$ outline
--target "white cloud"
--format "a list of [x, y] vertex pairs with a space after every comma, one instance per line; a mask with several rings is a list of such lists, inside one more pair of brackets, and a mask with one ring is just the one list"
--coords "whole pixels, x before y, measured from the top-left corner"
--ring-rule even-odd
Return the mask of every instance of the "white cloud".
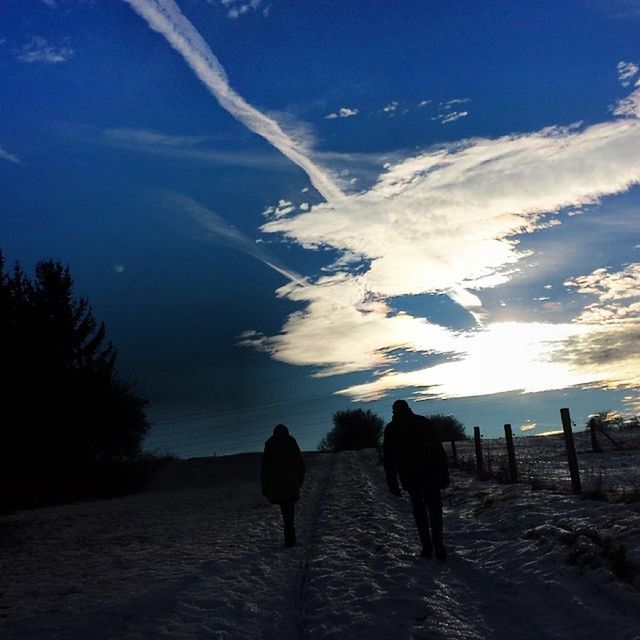
[[640, 396], [634, 395], [628, 395], [623, 398], [623, 402], [625, 406], [632, 412], [636, 415], [640, 414]]
[[632, 93], [618, 102], [612, 109], [613, 114], [620, 117], [631, 118], [640, 118], [640, 87]]
[[331, 113], [326, 116], [325, 115], [325, 119], [329, 119], [346, 118], [355, 116], [359, 113], [359, 109], [354, 109], [343, 107], [336, 113]]
[[[499, 285], [509, 279], [508, 268], [527, 254], [518, 248], [517, 235], [549, 226], [542, 214], [596, 202], [600, 197], [621, 192], [640, 181], [640, 123], [632, 118], [597, 124], [587, 128], [551, 128], [530, 134], [493, 139], [478, 139], [429, 152], [391, 164], [370, 190], [349, 196], [339, 203], [320, 203], [305, 212], [264, 224], [263, 231], [281, 234], [307, 248], [333, 248], [344, 256], [333, 264], [339, 272], [317, 280], [322, 297], [314, 287], [281, 289], [279, 293], [308, 306], [291, 317], [278, 336], [255, 339], [252, 344], [287, 362], [320, 366], [319, 376], [393, 365], [397, 350], [458, 355], [457, 360], [412, 372], [387, 372], [368, 384], [343, 390], [346, 394], [359, 399], [378, 397], [390, 389], [415, 386], [437, 395], [459, 396], [521, 390], [557, 389], [576, 384], [601, 384], [610, 379], [621, 380], [630, 367], [604, 369], [555, 355], [571, 340], [569, 352], [588, 347], [595, 328], [583, 322], [561, 324], [487, 322], [478, 295], [470, 291]], [[387, 304], [387, 298], [418, 294], [446, 294], [486, 325], [482, 329], [460, 334], [396, 311]], [[505, 375], [483, 376], [490, 350], [500, 345], [504, 352], [492, 360], [492, 371], [503, 362]], [[515, 373], [513, 360], [526, 363]], [[334, 300], [348, 301], [343, 307]]]
[[57, 8], [57, 5], [56, 0], [42, 0], [42, 2], [46, 5], [51, 8]]
[[330, 172], [311, 161], [309, 150], [304, 148], [283, 130], [280, 124], [248, 103], [230, 87], [226, 73], [204, 39], [183, 14], [173, 0], [125, 0], [140, 16], [144, 18], [152, 29], [162, 34], [173, 48], [180, 53], [197, 76], [214, 96], [222, 107], [253, 132], [263, 137], [284, 155], [306, 172], [315, 188], [329, 201], [336, 201], [342, 198], [343, 194]]
[[8, 161], [18, 165], [23, 165], [22, 161], [15, 155], [10, 153], [1, 147], [0, 148], [0, 158]]
[[466, 111], [459, 112], [455, 111], [445, 114], [443, 114], [437, 118], [433, 119], [441, 119], [442, 125], [447, 124], [468, 116], [470, 112]]
[[423, 100], [418, 104], [418, 108], [422, 108], [432, 103], [432, 100]]
[[460, 355], [456, 359], [409, 372], [387, 372], [368, 383], [348, 387], [340, 392], [357, 400], [370, 400], [377, 399], [396, 389], [417, 388], [416, 396], [452, 398], [494, 394], [509, 391], [533, 392], [564, 388], [578, 384], [593, 383], [596, 377], [589, 373], [581, 373], [571, 363], [554, 361], [549, 358], [549, 353], [559, 345], [563, 345], [568, 338], [584, 332], [583, 328], [570, 324], [514, 323], [496, 323], [483, 329], [458, 335], [454, 343]]
[[400, 349], [430, 351], [435, 343], [441, 348], [447, 344], [453, 349], [452, 333], [447, 329], [408, 315], [393, 313], [386, 303], [366, 296], [364, 283], [344, 273], [321, 278], [313, 285], [305, 286], [291, 283], [278, 290], [278, 296], [305, 303], [305, 310], [291, 314], [280, 335], [272, 337], [256, 334], [244, 344], [269, 352], [276, 359], [296, 365], [313, 365], [322, 367], [318, 375], [332, 375], [373, 368], [392, 363], [397, 359], [392, 351]]
[[464, 104], [471, 102], [471, 98], [457, 98], [441, 103], [441, 107], [447, 110], [451, 110], [455, 105]]
[[119, 143], [138, 145], [153, 145], [171, 147], [195, 147], [209, 140], [207, 136], [189, 136], [168, 134], [148, 129], [122, 128], [112, 128], [104, 130], [102, 134], [107, 141]]
[[335, 204], [320, 203], [304, 214], [265, 225], [265, 232], [278, 232], [306, 246], [327, 247], [350, 252], [370, 261], [367, 279], [370, 290], [383, 296], [441, 292], [457, 287], [471, 287], [482, 278], [499, 274], [501, 268], [521, 258], [514, 236], [526, 230], [535, 230], [540, 224], [539, 215], [573, 205], [594, 202], [601, 196], [622, 191], [640, 180], [640, 123], [635, 120], [620, 120], [593, 126], [584, 130], [550, 129], [527, 135], [469, 141], [467, 145], [437, 150], [404, 160], [390, 167], [367, 192], [354, 194]]
[[[628, 117], [587, 127], [550, 128], [532, 134], [468, 141], [393, 162], [370, 189], [346, 196], [328, 171], [311, 161], [310, 151], [286, 133], [276, 121], [251, 106], [230, 87], [226, 75], [206, 43], [171, 0], [125, 0], [180, 53], [224, 109], [306, 171], [315, 187], [327, 200], [295, 215], [290, 211], [264, 224], [264, 232], [279, 233], [306, 248], [327, 248], [338, 252], [330, 273], [312, 283], [260, 256], [256, 256], [292, 280], [277, 293], [305, 306], [290, 316], [279, 335], [268, 337], [252, 331], [244, 336], [244, 343], [268, 351], [274, 358], [293, 363], [319, 366], [318, 376], [392, 366], [405, 351], [457, 358], [412, 372], [378, 371], [373, 382], [342, 391], [355, 398], [376, 398], [394, 388], [417, 387], [426, 395], [464, 396], [515, 390], [531, 391], [564, 388], [575, 384], [622, 385], [638, 379], [638, 347], [627, 327], [575, 323], [486, 323], [478, 291], [508, 281], [510, 267], [527, 253], [518, 249], [518, 235], [550, 227], [544, 215], [569, 207], [578, 207], [621, 192], [640, 181], [640, 120]], [[393, 309], [387, 300], [393, 296], [445, 293], [486, 324], [474, 331], [457, 332]], [[255, 242], [248, 243], [198, 205], [189, 205], [202, 226], [249, 252], [259, 250]], [[614, 107], [615, 115], [637, 117], [637, 99], [634, 93]], [[595, 356], [602, 344], [615, 345], [618, 358], [605, 366]], [[442, 105], [442, 120], [459, 114], [453, 107], [469, 99], [455, 99]], [[392, 116], [399, 104], [393, 101], [382, 110]], [[498, 374], [486, 376], [487, 361]], [[270, 212], [287, 210], [287, 202]]]
[[623, 87], [627, 87], [631, 85], [631, 80], [637, 75], [640, 69], [635, 63], [630, 62], [620, 61], [617, 66], [618, 78]]
[[58, 47], [50, 45], [44, 37], [36, 36], [22, 47], [16, 58], [19, 62], [26, 63], [40, 63], [54, 64], [63, 63], [69, 60], [73, 54], [73, 49], [67, 46], [60, 46]]
[[[234, 19], [246, 14], [251, 11], [255, 11], [262, 5], [262, 0], [221, 0], [222, 5], [228, 10], [227, 17]], [[263, 12], [264, 16], [268, 15], [269, 6]]]
[[457, 105], [465, 104], [471, 102], [471, 98], [457, 98], [441, 103], [439, 105], [440, 112], [435, 116], [430, 119], [436, 121], [441, 121], [441, 124], [448, 124], [456, 121], [469, 115], [467, 110], [462, 111], [454, 110], [453, 107]]
[[576, 289], [579, 293], [597, 297], [597, 302], [587, 305], [576, 321], [584, 323], [602, 325], [631, 320], [640, 320], [640, 263], [633, 263], [619, 271], [611, 273], [605, 268], [598, 269], [590, 274], [576, 277], [565, 282], [565, 286]]
[[384, 107], [383, 106], [382, 112], [387, 113], [391, 115], [392, 114], [396, 111], [398, 106], [398, 102], [397, 101], [393, 101], [389, 103]]

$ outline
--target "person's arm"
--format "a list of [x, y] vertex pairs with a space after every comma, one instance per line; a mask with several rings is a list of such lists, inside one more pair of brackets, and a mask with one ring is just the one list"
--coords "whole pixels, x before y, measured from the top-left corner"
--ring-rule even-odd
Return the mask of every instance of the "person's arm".
[[389, 490], [393, 495], [400, 496], [401, 494], [398, 477], [397, 465], [395, 459], [393, 441], [393, 434], [388, 425], [384, 432], [383, 447], [383, 461], [387, 483]]

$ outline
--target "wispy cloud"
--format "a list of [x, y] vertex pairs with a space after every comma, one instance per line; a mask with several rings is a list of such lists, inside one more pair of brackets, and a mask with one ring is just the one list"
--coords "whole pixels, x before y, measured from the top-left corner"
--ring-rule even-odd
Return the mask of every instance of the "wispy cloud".
[[472, 101], [470, 98], [455, 98], [440, 104], [445, 109], [452, 109], [455, 105], [466, 104]]
[[631, 85], [631, 80], [636, 76], [637, 76], [640, 69], [635, 63], [630, 62], [620, 61], [617, 66], [618, 78], [623, 87], [627, 87]]
[[208, 136], [190, 136], [169, 134], [148, 129], [122, 128], [112, 128], [104, 130], [103, 135], [107, 140], [129, 144], [150, 145], [156, 145], [170, 147], [194, 147], [200, 145], [208, 140]]
[[640, 117], [640, 86], [633, 93], [617, 102], [612, 109], [613, 114], [620, 117], [635, 118]]
[[18, 165], [23, 165], [23, 162], [15, 155], [10, 153], [1, 147], [0, 148], [0, 158], [8, 161]]
[[[262, 4], [262, 0], [221, 0], [221, 4], [227, 9], [227, 17], [235, 19], [252, 11], [257, 11]], [[268, 15], [270, 7], [266, 6], [263, 11], [263, 15]]]
[[56, 0], [42, 0], [42, 2], [46, 5], [51, 8], [57, 8], [57, 4]]
[[463, 111], [455, 109], [453, 107], [471, 102], [471, 98], [455, 98], [438, 104], [439, 111], [437, 115], [431, 118], [433, 121], [439, 121], [444, 125], [454, 122], [469, 115], [469, 111], [465, 110]]
[[188, 216], [204, 239], [225, 244], [252, 256], [282, 275], [288, 280], [300, 287], [306, 287], [306, 282], [303, 277], [282, 263], [254, 239], [245, 234], [227, 222], [219, 215], [195, 200], [187, 196], [171, 192], [164, 191], [160, 194], [166, 204], [170, 206], [174, 215], [180, 214]]
[[152, 29], [162, 34], [173, 48], [180, 53], [197, 76], [215, 97], [220, 105], [253, 132], [263, 137], [284, 155], [306, 172], [313, 185], [323, 197], [329, 201], [339, 201], [343, 196], [342, 191], [329, 171], [319, 166], [311, 159], [309, 150], [304, 148], [284, 131], [278, 123], [248, 103], [230, 87], [226, 73], [204, 39], [183, 14], [173, 0], [125, 0], [140, 16], [144, 18]]
[[[332, 265], [312, 282], [267, 259], [262, 260], [290, 279], [277, 293], [303, 305], [274, 337], [250, 331], [243, 338], [244, 343], [266, 351], [281, 361], [318, 367], [317, 376], [376, 369], [371, 382], [342, 389], [342, 393], [357, 399], [373, 399], [398, 388], [415, 388], [417, 395], [458, 397], [518, 390], [533, 391], [564, 388], [574, 385], [623, 385], [638, 379], [639, 349], [628, 326], [587, 323], [584, 317], [562, 323], [492, 322], [482, 307], [481, 290], [509, 282], [513, 268], [528, 253], [519, 248], [519, 236], [549, 227], [548, 216], [570, 207], [574, 209], [624, 191], [640, 181], [640, 124], [635, 93], [619, 102], [613, 110], [620, 118], [587, 127], [556, 127], [529, 134], [463, 141], [393, 162], [371, 187], [359, 193], [344, 194], [329, 171], [313, 162], [309, 149], [291, 136], [275, 120], [251, 106], [230, 87], [226, 75], [206, 43], [171, 0], [125, 0], [180, 53], [223, 108], [305, 170], [326, 202], [293, 212], [288, 200], [278, 204], [263, 227], [265, 233], [277, 233], [307, 249], [332, 249]], [[448, 295], [477, 320], [473, 328], [458, 332], [399, 310], [391, 299], [419, 295]], [[240, 236], [199, 204], [188, 201], [184, 205], [202, 228], [246, 251], [255, 251], [256, 243]], [[430, 357], [434, 363], [413, 371], [395, 371], [395, 364], [408, 352]], [[455, 107], [469, 101], [463, 97], [440, 104], [441, 120], [451, 122], [467, 114]], [[595, 355], [604, 344], [617, 345], [618, 360], [604, 367]], [[382, 111], [392, 116], [398, 102], [391, 102]], [[485, 375], [488, 361], [496, 375]], [[587, 288], [589, 283], [576, 280], [576, 287]]]
[[399, 103], [396, 101], [392, 101], [389, 103], [381, 109], [381, 112], [386, 113], [389, 115], [393, 115], [396, 111]]
[[43, 36], [35, 36], [29, 42], [24, 45], [16, 56], [16, 60], [23, 63], [36, 63], [57, 64], [66, 62], [73, 56], [73, 49], [67, 46], [51, 46]]
[[[318, 279], [316, 285], [351, 304], [331, 321], [332, 307], [317, 301], [314, 286], [299, 291], [291, 287], [278, 293], [307, 304], [304, 310], [292, 315], [278, 336], [255, 338], [254, 345], [287, 362], [318, 365], [320, 376], [379, 367], [392, 367], [401, 352], [447, 354], [455, 360], [411, 372], [386, 371], [369, 384], [344, 389], [344, 393], [358, 399], [376, 398], [394, 388], [415, 387], [426, 393], [453, 397], [516, 390], [557, 389], [577, 384], [605, 384], [607, 380], [621, 379], [623, 372], [608, 370], [609, 377], [584, 361], [558, 356], [566, 346], [588, 349], [595, 329], [581, 318], [569, 323], [492, 323], [483, 312], [479, 291], [508, 282], [512, 267], [528, 254], [518, 248], [518, 236], [548, 227], [547, 214], [592, 203], [606, 196], [624, 191], [640, 181], [640, 121], [632, 117], [584, 127], [549, 128], [532, 134], [466, 141], [394, 163], [368, 191], [348, 196], [342, 203], [314, 205], [310, 210], [271, 221], [262, 226], [266, 233], [280, 233], [306, 248], [333, 248], [344, 256], [335, 263], [337, 272]], [[447, 294], [484, 325], [468, 332], [457, 333], [393, 309], [388, 299], [417, 294]], [[487, 377], [481, 373], [489, 360], [506, 374]], [[348, 345], [366, 345], [361, 351]]]
[[593, 296], [597, 298], [597, 302], [587, 305], [577, 320], [584, 323], [601, 325], [615, 323], [632, 319], [640, 321], [640, 263], [633, 263], [616, 272], [611, 272], [605, 268], [597, 269], [590, 274], [576, 277], [565, 282], [565, 286], [576, 289], [580, 294]]
[[325, 119], [330, 119], [345, 118], [352, 117], [358, 115], [359, 111], [358, 109], [354, 109], [345, 107], [341, 107], [337, 112], [333, 112], [325, 116]]
[[452, 111], [443, 113], [433, 117], [432, 120], [440, 120], [443, 125], [447, 124], [468, 116], [470, 112], [466, 111], [457, 112], [459, 111]]
[[[570, 386], [593, 383], [597, 378], [592, 372], [582, 373], [568, 361], [553, 361], [548, 356], [554, 347], [563, 346], [569, 338], [584, 332], [583, 328], [569, 324], [513, 323], [495, 323], [479, 331], [467, 332], [457, 336], [456, 345], [460, 354], [457, 358], [429, 367], [407, 372], [388, 371], [371, 382], [344, 388], [340, 393], [358, 400], [378, 399], [393, 390], [415, 388], [417, 397], [443, 397], [454, 398], [495, 394], [509, 391], [532, 392], [565, 388]], [[487, 375], [487, 366], [491, 367], [491, 375]]]
[[273, 171], [290, 171], [294, 166], [283, 157], [274, 157], [272, 153], [260, 151], [229, 151], [217, 148], [210, 136], [179, 135], [147, 129], [125, 128], [111, 128], [96, 134], [82, 130], [82, 136], [92, 142], [132, 152], [143, 153], [163, 157], [216, 165], [248, 167], [257, 169]]
[[442, 348], [448, 345], [450, 352], [455, 350], [453, 335], [447, 328], [431, 324], [427, 320], [397, 313], [385, 302], [366, 295], [365, 283], [345, 273], [323, 277], [312, 284], [303, 287], [292, 283], [278, 290], [278, 295], [306, 305], [304, 310], [292, 314], [279, 335], [269, 337], [256, 333], [246, 344], [270, 353], [275, 359], [298, 365], [311, 365], [319, 367], [318, 376], [334, 375], [386, 366], [397, 361], [400, 351], [432, 351], [435, 344]]

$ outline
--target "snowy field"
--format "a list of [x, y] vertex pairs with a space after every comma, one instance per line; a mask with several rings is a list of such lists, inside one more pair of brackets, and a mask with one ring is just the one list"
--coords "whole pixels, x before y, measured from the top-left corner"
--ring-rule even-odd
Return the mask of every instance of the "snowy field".
[[171, 462], [145, 493], [119, 499], [41, 509], [0, 518], [0, 637], [4, 639], [174, 638], [257, 639], [502, 639], [640, 640], [640, 505], [614, 504], [514, 485], [478, 481], [465, 472], [453, 472], [452, 485], [445, 493], [445, 534], [450, 556], [445, 565], [418, 558], [419, 546], [407, 499], [389, 496], [375, 451], [306, 455], [308, 475], [297, 513], [299, 545], [291, 550], [281, 546], [280, 513], [259, 495], [259, 454]]
[[[611, 500], [640, 499], [640, 428], [632, 428], [607, 430], [613, 440], [609, 440], [604, 434], [599, 433], [597, 438], [603, 453], [593, 453], [590, 433], [582, 431], [573, 433], [583, 491], [603, 493]], [[571, 492], [571, 483], [566, 450], [563, 434], [540, 437], [514, 437], [514, 445], [519, 477], [519, 481], [555, 490]], [[505, 438], [482, 439], [483, 458], [486, 467], [490, 467], [491, 471], [508, 475], [508, 462]], [[475, 465], [475, 453], [473, 440], [457, 443], [457, 450], [460, 461]], [[446, 445], [450, 455], [450, 445]]]

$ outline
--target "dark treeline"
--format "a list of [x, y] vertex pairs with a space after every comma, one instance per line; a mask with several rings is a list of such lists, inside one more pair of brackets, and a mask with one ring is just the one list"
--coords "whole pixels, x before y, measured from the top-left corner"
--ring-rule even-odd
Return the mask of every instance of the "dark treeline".
[[[355, 409], [334, 412], [333, 417], [333, 427], [318, 444], [318, 450], [325, 452], [334, 452], [346, 450], [355, 450], [380, 447], [384, 426], [383, 419], [369, 410]], [[441, 441], [447, 442], [464, 440], [468, 439], [462, 423], [452, 415], [432, 414], [427, 417], [434, 428]]]
[[114, 472], [115, 467], [133, 459], [139, 454], [142, 440], [149, 428], [144, 409], [146, 403], [128, 384], [119, 380], [115, 372], [116, 350], [106, 339], [105, 324], [97, 322], [86, 299], [74, 299], [73, 281], [68, 268], [50, 260], [37, 263], [34, 278], [29, 278], [17, 263], [10, 274], [6, 272], [4, 258], [0, 252], [0, 360], [2, 371], [0, 406], [0, 498], [5, 509], [17, 506], [33, 506], [53, 501], [87, 497], [118, 492], [114, 478], [123, 483], [122, 470]]

